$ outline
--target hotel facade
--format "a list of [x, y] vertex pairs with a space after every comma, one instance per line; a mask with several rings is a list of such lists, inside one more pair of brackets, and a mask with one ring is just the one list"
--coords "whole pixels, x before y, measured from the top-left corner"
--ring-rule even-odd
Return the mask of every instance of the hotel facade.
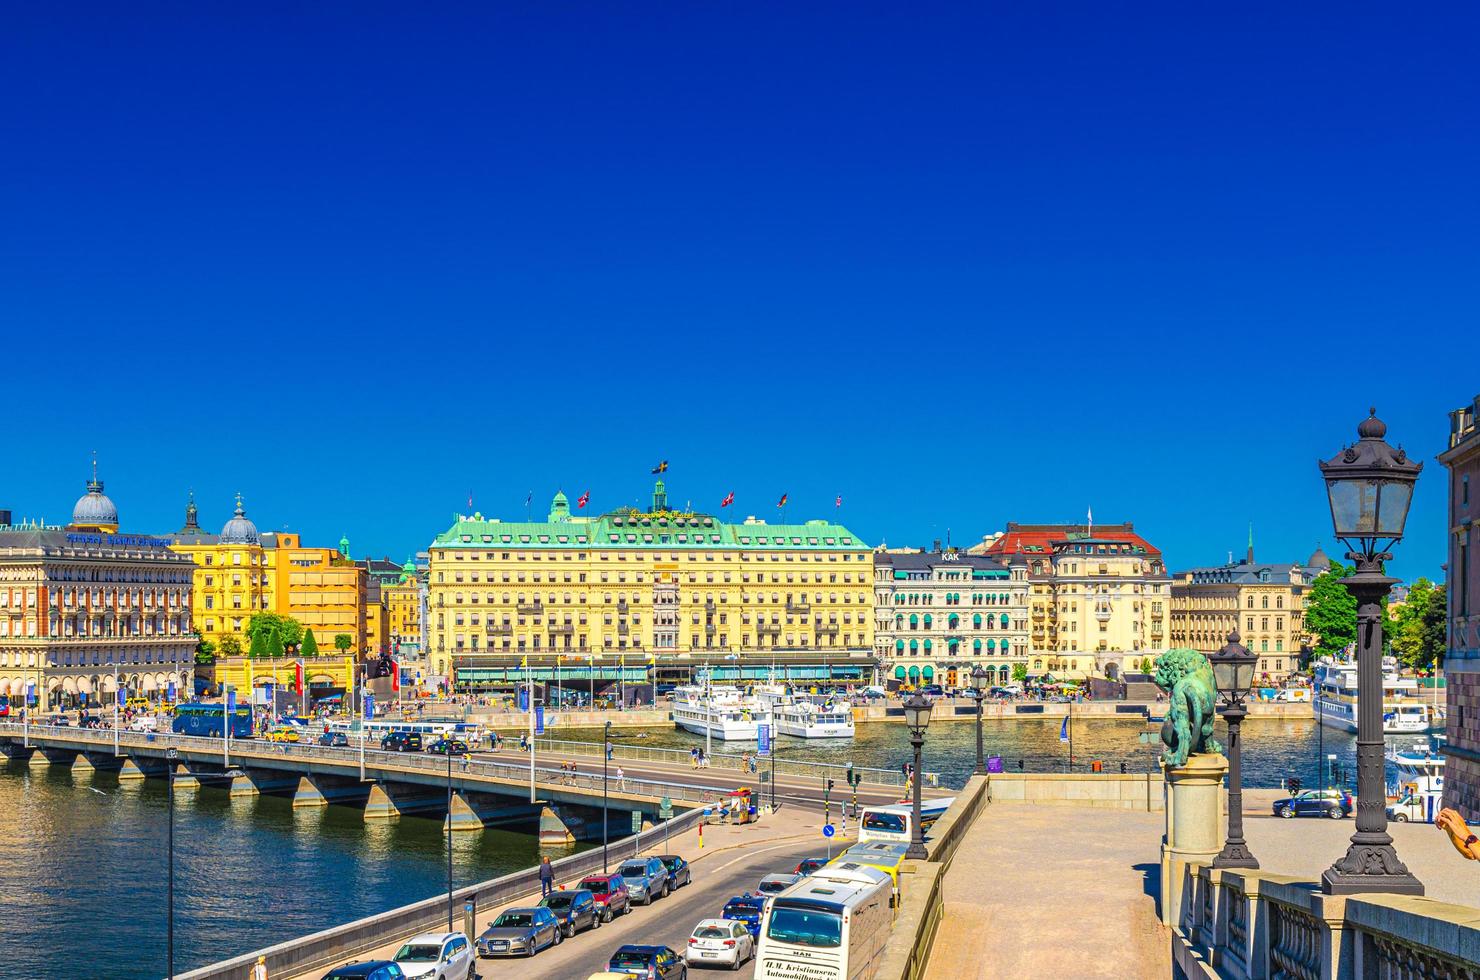
[[588, 518], [572, 514], [567, 496], [557, 492], [544, 522], [505, 522], [476, 514], [460, 517], [430, 545], [427, 626], [430, 668], [437, 675], [451, 676], [457, 689], [483, 689], [521, 682], [526, 666], [536, 680], [685, 682], [706, 666], [715, 680], [808, 679], [862, 680], [874, 676], [873, 551], [846, 528], [820, 519], [798, 524], [770, 524], [754, 518], [730, 524], [713, 515], [671, 508], [662, 481], [657, 482], [649, 509], [623, 509]]
[[1447, 650], [1443, 666], [1446, 682], [1447, 735], [1443, 806], [1457, 808], [1468, 821], [1480, 820], [1480, 568], [1475, 551], [1480, 542], [1480, 395], [1469, 404], [1450, 413], [1449, 446], [1438, 458], [1448, 475], [1447, 568]]

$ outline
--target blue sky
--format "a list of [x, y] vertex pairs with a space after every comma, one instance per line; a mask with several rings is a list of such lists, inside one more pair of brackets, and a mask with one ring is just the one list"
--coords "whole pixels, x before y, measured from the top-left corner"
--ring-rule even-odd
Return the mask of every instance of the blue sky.
[[446, 527], [472, 490], [478, 510], [515, 519], [562, 487], [602, 509], [646, 498], [655, 461], [669, 458], [671, 496], [713, 509], [733, 489], [738, 513], [773, 517], [782, 491], [792, 518], [835, 514], [871, 543], [969, 542], [1009, 521], [1131, 520], [1180, 568], [1240, 552], [1251, 520], [1261, 558], [1302, 559], [1319, 542], [1335, 554], [1315, 462], [1349, 440], [1370, 403], [1426, 468], [1395, 572], [1436, 575], [1443, 560], [1445, 414], [1480, 391], [1474, 360], [1480, 132], [1470, 13], [1343, 4], [1190, 9], [1186, 5], [606, 4], [444, 5], [430, 12], [393, 4], [140, 5], [14, 8], [0, 46], [0, 341], [3, 345], [1, 507], [60, 521], [81, 489], [93, 449], [130, 530], [173, 530], [192, 486], [208, 526], [222, 524], [239, 489], [258, 525], [400, 558]]

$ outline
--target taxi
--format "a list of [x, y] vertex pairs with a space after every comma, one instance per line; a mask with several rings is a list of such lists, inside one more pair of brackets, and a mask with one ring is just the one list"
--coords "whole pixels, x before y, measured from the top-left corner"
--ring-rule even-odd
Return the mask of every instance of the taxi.
[[268, 730], [265, 734], [265, 738], [270, 742], [276, 742], [295, 743], [300, 741], [299, 731], [293, 726], [277, 726]]

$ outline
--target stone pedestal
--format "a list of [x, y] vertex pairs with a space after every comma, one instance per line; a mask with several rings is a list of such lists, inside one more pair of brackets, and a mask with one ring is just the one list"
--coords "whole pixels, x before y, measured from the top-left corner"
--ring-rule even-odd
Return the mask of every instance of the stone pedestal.
[[1226, 759], [1219, 754], [1203, 753], [1191, 756], [1185, 766], [1165, 768], [1166, 790], [1166, 834], [1162, 845], [1160, 917], [1164, 925], [1173, 926], [1183, 918], [1183, 886], [1188, 863], [1210, 864], [1223, 847], [1226, 829], [1222, 809], [1222, 783], [1228, 767]]

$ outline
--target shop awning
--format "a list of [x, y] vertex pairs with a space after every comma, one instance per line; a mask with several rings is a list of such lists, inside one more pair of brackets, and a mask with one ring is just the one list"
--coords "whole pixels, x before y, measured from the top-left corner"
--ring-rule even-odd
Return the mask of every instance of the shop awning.
[[923, 675], [926, 680], [933, 678], [935, 671], [932, 665], [925, 665], [923, 668]]
[[915, 681], [918, 680], [920, 675], [918, 667], [913, 665], [908, 668], [908, 676], [911, 681]]
[[906, 668], [902, 665], [895, 667], [894, 676], [897, 678], [902, 680], [906, 678], [907, 674]]

